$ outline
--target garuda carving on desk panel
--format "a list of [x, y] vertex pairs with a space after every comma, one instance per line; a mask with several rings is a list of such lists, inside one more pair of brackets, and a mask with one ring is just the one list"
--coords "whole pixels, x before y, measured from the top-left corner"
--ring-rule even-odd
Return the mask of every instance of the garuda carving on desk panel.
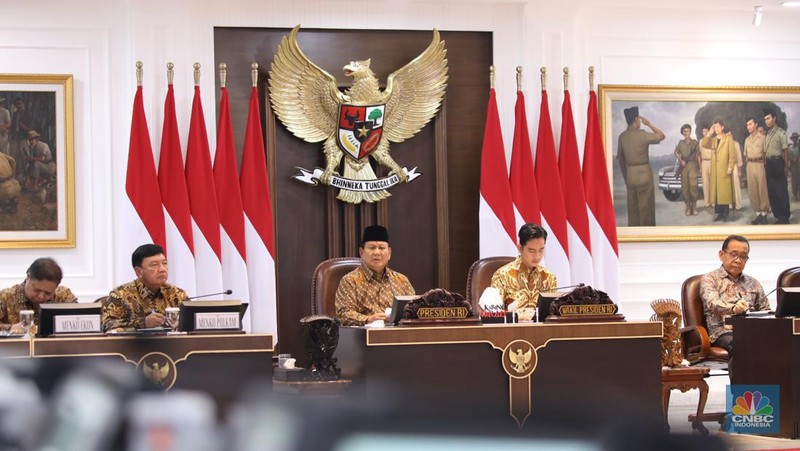
[[[433, 30], [433, 38], [429, 46], [416, 58], [388, 76], [385, 90], [380, 90], [378, 79], [370, 68], [370, 60], [352, 61], [343, 67], [344, 75], [353, 78], [353, 85], [341, 93], [334, 77], [309, 60], [300, 48], [297, 41], [298, 25], [281, 42], [271, 65], [269, 81], [271, 104], [276, 115], [294, 136], [309, 142], [324, 141], [323, 150], [326, 161], [324, 170], [318, 169], [312, 173], [304, 169], [295, 178], [316, 185], [316, 179], [325, 184], [341, 188], [337, 198], [350, 203], [377, 202], [391, 195], [385, 189], [395, 184], [413, 180], [418, 174], [399, 165], [390, 154], [390, 142], [399, 143], [411, 138], [423, 128], [438, 112], [445, 92], [447, 77], [446, 50], [437, 30]], [[378, 181], [369, 161], [370, 156], [390, 170], [390, 176]], [[344, 158], [343, 176], [337, 171]]]

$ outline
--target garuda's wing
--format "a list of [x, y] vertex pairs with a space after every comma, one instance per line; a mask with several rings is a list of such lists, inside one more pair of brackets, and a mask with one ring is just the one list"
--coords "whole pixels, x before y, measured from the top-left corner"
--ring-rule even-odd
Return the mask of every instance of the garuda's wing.
[[509, 358], [513, 365], [514, 363], [514, 365], [518, 364], [518, 357], [513, 351], [509, 353]]
[[160, 369], [159, 375], [162, 380], [166, 378], [169, 375], [170, 367], [167, 363], [165, 366]]
[[271, 66], [269, 74], [270, 100], [274, 111], [283, 124], [296, 136], [308, 142], [316, 142], [326, 139], [336, 131], [339, 104], [347, 98], [337, 88], [337, 83], [334, 77], [310, 61], [300, 48], [296, 37], [300, 26], [298, 25], [290, 33], [288, 37], [283, 37]]
[[394, 72], [388, 77], [384, 97], [386, 104], [386, 110], [384, 126], [384, 134], [390, 142], [401, 142], [414, 136], [437, 113], [445, 92], [447, 77], [447, 65], [445, 43], [439, 39], [439, 31], [434, 29], [432, 42], [423, 53], [403, 67]]
[[532, 349], [529, 349], [524, 355], [524, 363], [526, 364], [530, 363], [532, 356]]

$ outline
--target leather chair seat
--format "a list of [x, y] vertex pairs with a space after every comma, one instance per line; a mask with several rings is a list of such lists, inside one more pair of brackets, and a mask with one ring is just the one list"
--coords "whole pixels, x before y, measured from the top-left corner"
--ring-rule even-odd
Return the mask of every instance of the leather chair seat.
[[312, 313], [316, 315], [322, 315], [332, 317], [336, 317], [335, 295], [342, 277], [351, 271], [360, 266], [361, 260], [355, 257], [344, 257], [340, 258], [335, 258], [323, 261], [315, 269], [312, 281]]
[[700, 286], [702, 275], [694, 275], [685, 280], [681, 289], [681, 298], [684, 328], [680, 329], [685, 358], [692, 363], [696, 363], [706, 360], [728, 361], [729, 357], [727, 350], [721, 347], [711, 346], [708, 334], [703, 302], [700, 292]]
[[495, 271], [504, 265], [515, 259], [512, 257], [500, 256], [479, 259], [472, 264], [469, 270], [468, 275], [466, 291], [467, 295], [467, 300], [472, 305], [474, 314], [478, 315], [480, 311], [478, 303], [481, 295], [486, 288], [490, 286], [492, 277]]

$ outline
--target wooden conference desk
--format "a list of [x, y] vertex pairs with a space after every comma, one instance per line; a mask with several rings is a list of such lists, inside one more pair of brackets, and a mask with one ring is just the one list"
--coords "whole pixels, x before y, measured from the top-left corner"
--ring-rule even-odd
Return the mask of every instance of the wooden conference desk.
[[247, 382], [261, 380], [270, 384], [272, 377], [273, 336], [264, 334], [230, 334], [216, 335], [127, 336], [72, 337], [21, 339], [0, 339], [0, 356], [4, 358], [71, 359], [111, 359], [128, 363], [158, 387], [168, 391], [172, 387], [208, 392], [223, 408], [237, 397], [239, 391]]
[[615, 413], [628, 408], [631, 415], [643, 415], [661, 420], [661, 368], [660, 343], [663, 325], [659, 322], [619, 322], [615, 323], [528, 324], [424, 327], [341, 328], [339, 346], [335, 355], [345, 377], [362, 386], [369, 398], [382, 396], [387, 384], [395, 387], [402, 396], [432, 407], [451, 405], [455, 408], [473, 407], [481, 415], [511, 416], [521, 429], [528, 417], [551, 416], [554, 407], [575, 412], [604, 411]]
[[780, 385], [780, 432], [777, 436], [796, 439], [800, 437], [800, 318], [768, 318], [732, 317], [727, 320], [733, 327], [735, 336], [732, 366], [731, 384]]

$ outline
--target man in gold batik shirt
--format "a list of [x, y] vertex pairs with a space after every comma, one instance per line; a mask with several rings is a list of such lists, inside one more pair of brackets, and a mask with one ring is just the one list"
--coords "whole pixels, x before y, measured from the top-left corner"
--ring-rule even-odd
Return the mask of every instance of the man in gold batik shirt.
[[387, 231], [383, 226], [373, 225], [365, 228], [359, 249], [359, 253], [362, 263], [360, 267], [345, 275], [340, 281], [335, 298], [336, 314], [343, 325], [358, 326], [386, 319], [385, 310], [392, 305], [394, 296], [407, 295], [415, 295], [414, 289], [406, 276], [387, 267], [392, 254]]
[[168, 273], [167, 261], [162, 248], [154, 244], [145, 244], [137, 248], [132, 254], [132, 264], [137, 276], [134, 281], [120, 286], [111, 291], [107, 299], [102, 305], [102, 323], [104, 331], [133, 328], [152, 328], [166, 325], [166, 307], [179, 307], [188, 297], [184, 290], [167, 283]]
[[498, 289], [507, 309], [512, 310], [518, 308], [537, 307], [540, 292], [552, 291], [556, 289], [557, 283], [555, 274], [539, 264], [544, 256], [545, 244], [547, 237], [547, 231], [539, 225], [529, 223], [522, 226], [518, 232], [519, 240], [518, 248], [520, 255], [513, 261], [499, 268], [492, 277], [491, 286]]
[[38, 326], [39, 322], [40, 303], [72, 303], [77, 302], [77, 298], [67, 287], [59, 286], [63, 275], [62, 269], [52, 258], [39, 258], [34, 261], [26, 272], [26, 279], [21, 283], [0, 291], [0, 323], [12, 325], [11, 332], [18, 333], [22, 331], [19, 315], [20, 310], [32, 310], [34, 314], [34, 324]]

